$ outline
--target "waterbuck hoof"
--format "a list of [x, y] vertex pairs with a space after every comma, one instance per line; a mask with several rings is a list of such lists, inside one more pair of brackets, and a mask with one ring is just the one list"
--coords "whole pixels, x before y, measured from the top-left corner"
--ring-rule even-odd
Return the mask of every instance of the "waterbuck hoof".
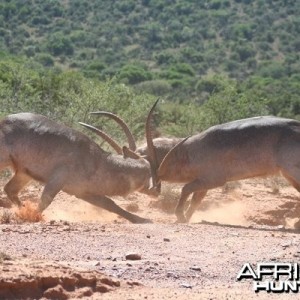
[[10, 203], [12, 207], [12, 205], [14, 205], [18, 207], [19, 208], [23, 206], [23, 205], [21, 201], [16, 199], [11, 199]]
[[181, 223], [188, 223], [188, 220], [183, 216], [179, 217], [177, 217], [177, 221], [174, 223], [178, 223], [176, 224]]
[[7, 208], [12, 208], [13, 204], [11, 201], [0, 201], [0, 207]]
[[139, 224], [152, 224], [153, 223], [152, 220], [144, 218], [140, 218], [138, 219], [132, 223]]
[[298, 231], [300, 231], [300, 218], [294, 225], [294, 229]]

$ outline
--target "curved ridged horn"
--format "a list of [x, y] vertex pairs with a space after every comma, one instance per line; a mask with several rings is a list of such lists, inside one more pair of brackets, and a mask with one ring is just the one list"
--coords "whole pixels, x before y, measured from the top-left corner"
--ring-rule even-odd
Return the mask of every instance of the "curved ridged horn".
[[129, 149], [133, 151], [136, 151], [137, 148], [135, 140], [132, 133], [129, 128], [125, 121], [113, 113], [104, 111], [98, 111], [96, 112], [90, 112], [90, 114], [101, 115], [106, 116], [116, 121], [122, 128], [126, 136], [128, 141]]
[[108, 135], [101, 130], [91, 125], [81, 122], [79, 122], [79, 124], [87, 128], [95, 133], [107, 142], [118, 154], [123, 155], [123, 152], [121, 147], [115, 142], [113, 138]]
[[157, 169], [163, 168], [163, 166], [165, 163], [165, 161], [167, 161], [169, 156], [173, 155], [173, 154], [177, 149], [180, 146], [189, 138], [192, 136], [188, 136], [176, 144], [173, 148], [171, 148], [167, 154], [165, 156], [160, 164], [159, 168]]
[[160, 189], [160, 185], [158, 182], [157, 172], [159, 167], [157, 157], [156, 150], [153, 143], [153, 139], [151, 131], [151, 123], [153, 112], [159, 100], [158, 98], [152, 107], [147, 117], [145, 128], [145, 132], [147, 144], [149, 155], [149, 159], [151, 167], [152, 174], [153, 180], [153, 184], [159, 191]]

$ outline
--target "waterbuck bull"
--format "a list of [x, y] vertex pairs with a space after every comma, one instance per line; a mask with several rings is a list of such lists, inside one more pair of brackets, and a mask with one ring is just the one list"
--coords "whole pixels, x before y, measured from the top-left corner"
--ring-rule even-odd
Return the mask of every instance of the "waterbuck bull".
[[[280, 173], [300, 192], [300, 122], [295, 120], [269, 116], [262, 116], [234, 121], [224, 124], [214, 126], [199, 134], [187, 138], [178, 143], [164, 158], [157, 171], [157, 180], [185, 184], [182, 189], [180, 198], [175, 211], [178, 222], [188, 222], [208, 190], [222, 186], [227, 182], [260, 176], [274, 175]], [[186, 200], [193, 192], [193, 196], [190, 205], [185, 213], [184, 209]]]
[[122, 149], [123, 155], [114, 155], [103, 150], [93, 141], [88, 137], [80, 132], [51, 120], [44, 116], [30, 113], [20, 113], [7, 116], [0, 123], [0, 170], [9, 167], [13, 169], [15, 173], [8, 183], [3, 187], [8, 197], [15, 205], [22, 205], [17, 195], [25, 185], [32, 179], [39, 181], [45, 185], [40, 199], [39, 210], [42, 211], [48, 207], [57, 193], [61, 190], [123, 217], [133, 223], [146, 223], [151, 221], [128, 212], [117, 205], [108, 196], [120, 195], [125, 196], [135, 191], [156, 195], [156, 190], [150, 187], [151, 175], [151, 170], [149, 162], [125, 147]]

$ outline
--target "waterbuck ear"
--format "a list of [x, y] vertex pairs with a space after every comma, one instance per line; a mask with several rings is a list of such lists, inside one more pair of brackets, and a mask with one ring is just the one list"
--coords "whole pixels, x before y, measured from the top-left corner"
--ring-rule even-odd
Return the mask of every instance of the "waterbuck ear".
[[123, 149], [123, 157], [126, 158], [139, 159], [142, 157], [140, 156], [128, 148], [129, 147], [123, 146], [122, 151]]

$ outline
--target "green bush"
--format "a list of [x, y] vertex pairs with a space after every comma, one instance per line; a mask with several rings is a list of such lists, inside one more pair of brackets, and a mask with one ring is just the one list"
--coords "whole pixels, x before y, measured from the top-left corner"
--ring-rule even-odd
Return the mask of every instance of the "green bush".
[[40, 113], [56, 120], [62, 121], [74, 127], [82, 129], [78, 124], [78, 121], [86, 122], [103, 127], [111, 134], [122, 142], [125, 140], [124, 133], [112, 122], [108, 122], [108, 119], [94, 117], [88, 113], [92, 111], [105, 110], [113, 112], [121, 116], [126, 120], [136, 136], [141, 138], [144, 134], [144, 124], [147, 113], [154, 102], [155, 97], [142, 93], [137, 93], [131, 88], [119, 83], [114, 79], [103, 81], [87, 79], [78, 72], [62, 72], [55, 69], [45, 69], [34, 63], [29, 63], [10, 61], [0, 61], [0, 103], [2, 115], [25, 111]]
[[72, 55], [74, 52], [74, 47], [70, 39], [62, 33], [55, 33], [50, 36], [47, 43], [47, 48], [52, 55], [57, 56], [65, 54], [66, 55]]
[[118, 75], [118, 78], [123, 82], [127, 84], [135, 84], [152, 79], [152, 75], [144, 66], [134, 65], [129, 64], [131, 65], [126, 65], [122, 67]]
[[284, 77], [286, 74], [287, 76], [287, 71], [285, 67], [282, 63], [278, 62], [273, 62], [271, 63], [264, 63], [259, 66], [258, 71], [259, 75], [260, 75], [263, 77], [268, 77], [272, 78], [277, 79]]
[[54, 66], [54, 61], [53, 57], [49, 54], [46, 53], [43, 53], [35, 55], [35, 57], [36, 61], [40, 63], [44, 66], [46, 67], [50, 67]]
[[206, 117], [205, 122], [205, 127], [208, 127], [217, 124], [225, 123], [229, 121], [251, 117], [261, 115], [265, 115], [269, 113], [268, 106], [268, 102], [265, 98], [256, 97], [252, 94], [248, 94], [247, 92], [240, 92], [236, 85], [227, 85], [224, 89], [218, 92], [212, 94], [202, 108]]
[[166, 80], [162, 80], [156, 79], [158, 80], [154, 80], [146, 81], [142, 82], [136, 85], [135, 86], [135, 90], [140, 91], [138, 92], [143, 92], [157, 96], [165, 96], [171, 93], [172, 92], [172, 88], [171, 84], [167, 81]]

